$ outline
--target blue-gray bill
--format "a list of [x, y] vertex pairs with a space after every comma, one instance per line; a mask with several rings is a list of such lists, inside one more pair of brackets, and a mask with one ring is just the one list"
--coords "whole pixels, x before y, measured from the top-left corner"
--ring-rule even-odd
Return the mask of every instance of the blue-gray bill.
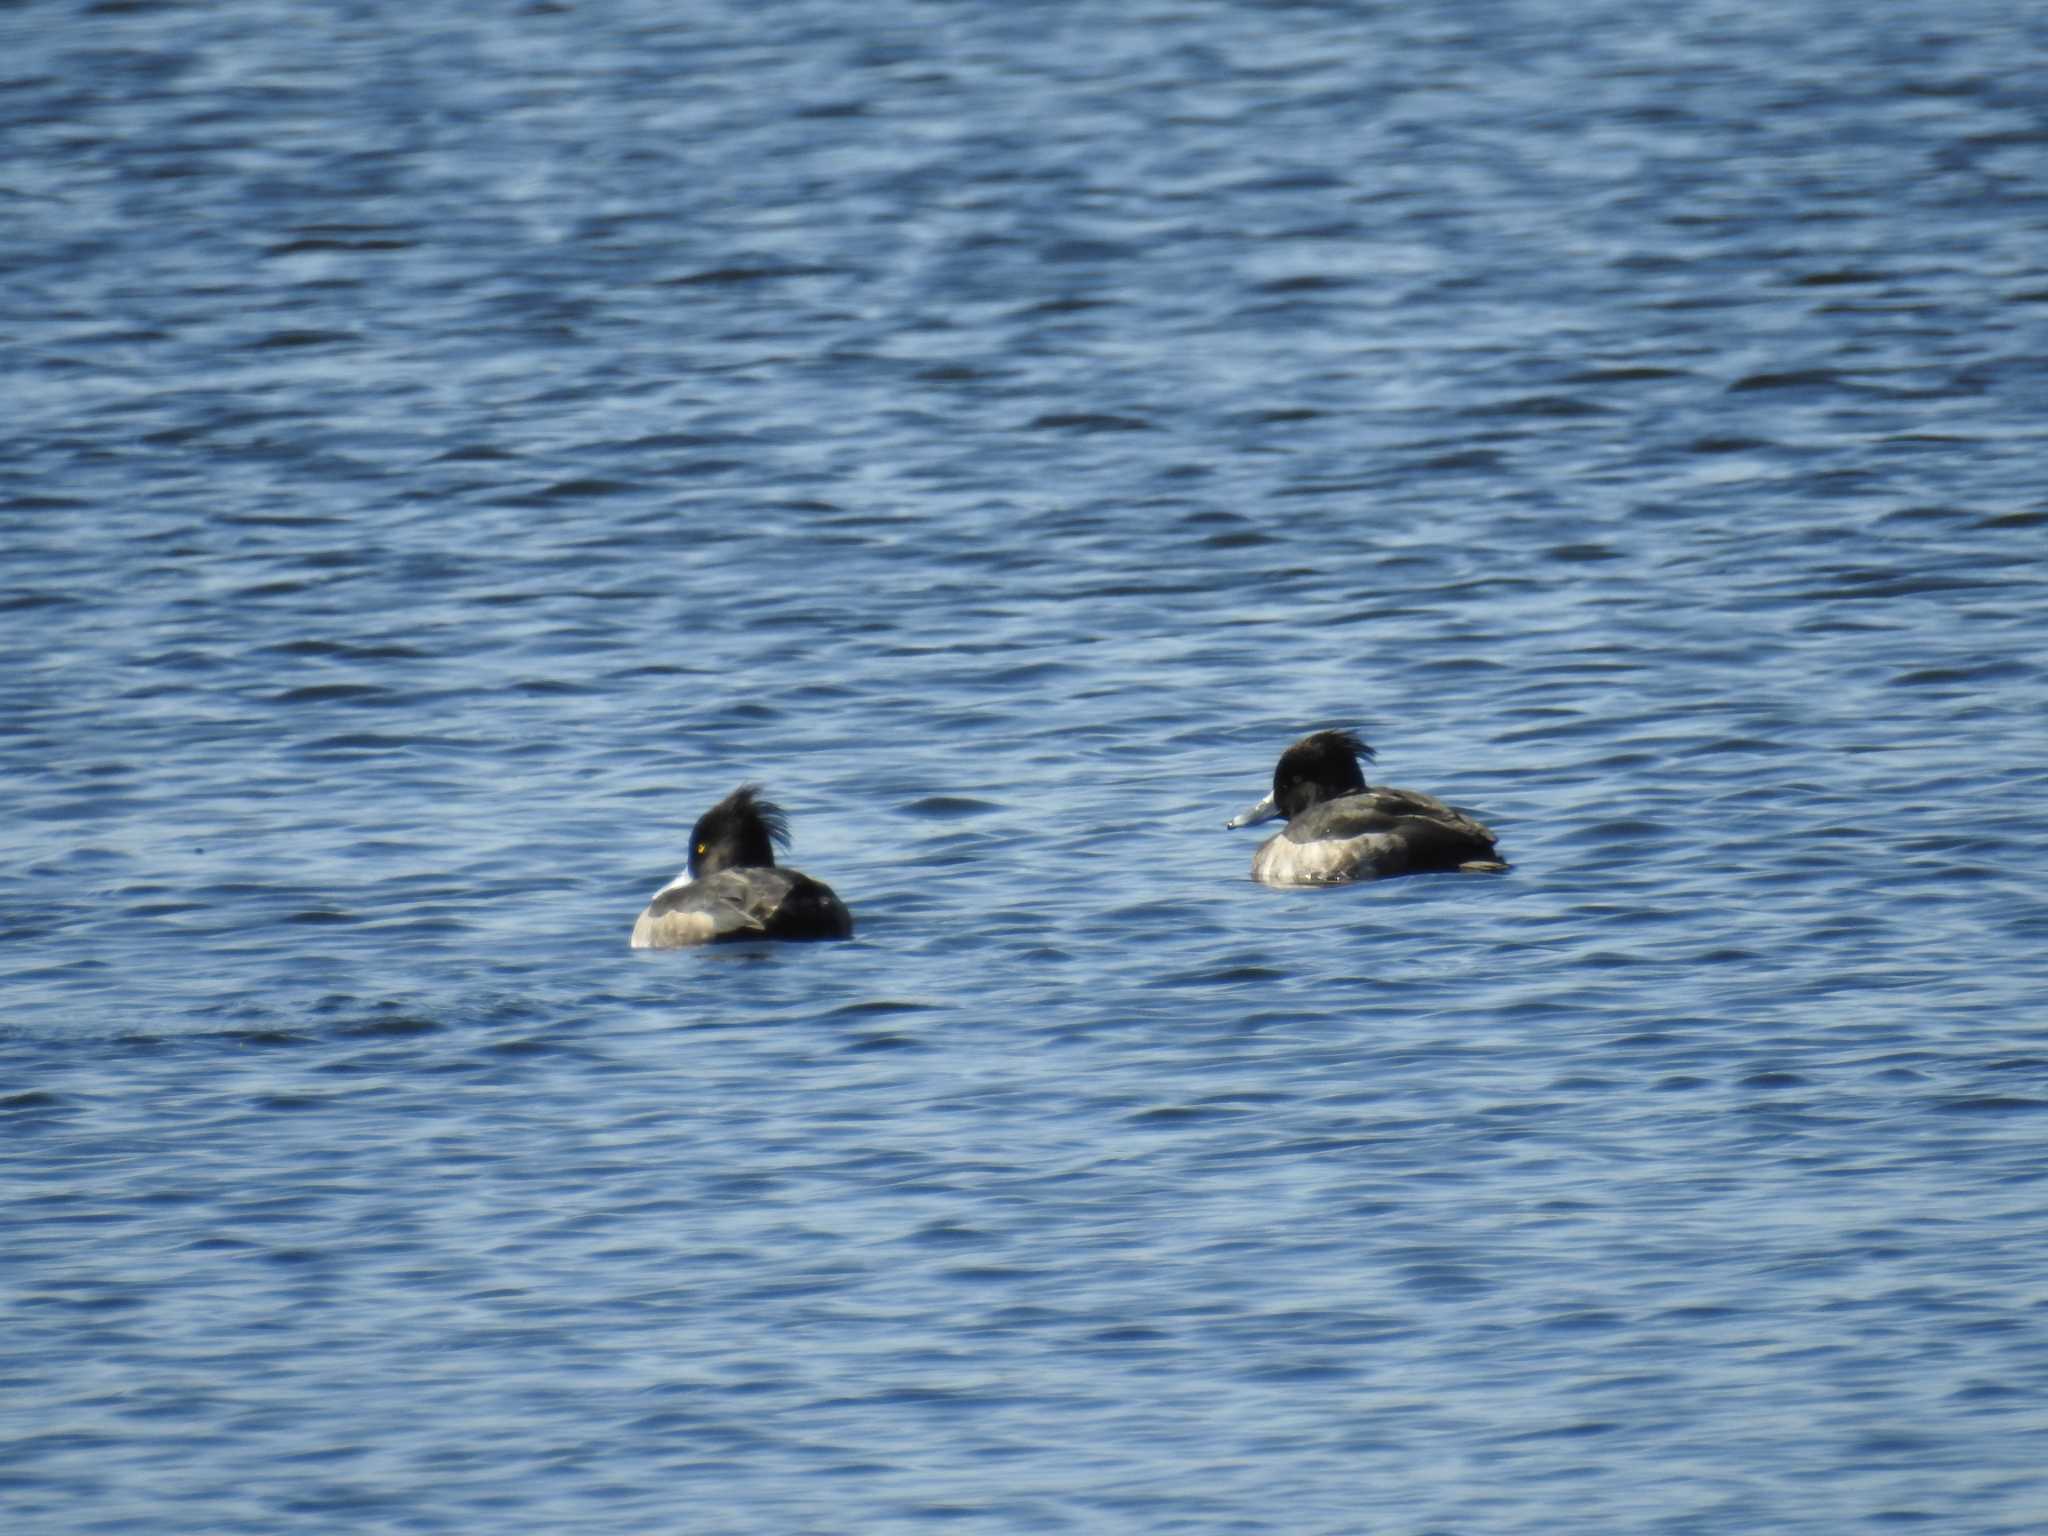
[[1274, 795], [1270, 793], [1225, 823], [1225, 829], [1235, 829], [1259, 823], [1276, 818], [1281, 814]]

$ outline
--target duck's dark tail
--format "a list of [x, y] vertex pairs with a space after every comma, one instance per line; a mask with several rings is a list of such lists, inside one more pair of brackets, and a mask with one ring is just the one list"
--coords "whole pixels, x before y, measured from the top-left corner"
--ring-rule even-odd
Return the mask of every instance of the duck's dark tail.
[[790, 889], [771, 916], [768, 926], [771, 935], [778, 938], [801, 940], [842, 939], [852, 936], [853, 922], [850, 913], [833, 891], [821, 881], [790, 871], [794, 878]]

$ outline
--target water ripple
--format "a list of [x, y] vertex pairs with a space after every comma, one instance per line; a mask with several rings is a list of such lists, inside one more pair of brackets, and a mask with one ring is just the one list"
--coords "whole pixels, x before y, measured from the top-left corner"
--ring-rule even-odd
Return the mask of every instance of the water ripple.
[[[5, 1511], [23, 1529], [271, 1532], [287, 1524], [657, 1530], [684, 1499], [706, 1528], [1168, 1529], [1298, 1529], [1558, 1530], [2025, 1529], [2039, 1504], [2037, 1230], [2044, 668], [2039, 428], [2038, 25], [1975, 0], [1928, 26], [1813, 5], [1652, 18], [1596, 7], [1353, 13], [965, 8], [914, 27], [828, 5], [431, 13], [378, 5], [309, 15], [242, 6], [51, 5], [9, 32], [4, 322], [19, 354], [0, 428], [0, 764], [8, 1295]], [[1321, 723], [1364, 730], [1387, 778], [1473, 807], [1500, 830], [1512, 873], [1282, 894], [1245, 878], [1258, 833], [1224, 833], [1290, 737]], [[795, 862], [845, 894], [860, 923], [850, 944], [630, 954], [631, 916], [682, 864], [694, 815], [745, 779], [791, 808]]]

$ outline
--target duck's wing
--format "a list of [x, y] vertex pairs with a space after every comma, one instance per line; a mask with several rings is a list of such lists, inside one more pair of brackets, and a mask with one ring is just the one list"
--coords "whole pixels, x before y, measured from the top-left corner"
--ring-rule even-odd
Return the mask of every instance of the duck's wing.
[[1377, 871], [1380, 875], [1450, 870], [1496, 863], [1495, 836], [1482, 822], [1428, 794], [1389, 787], [1377, 787], [1316, 806], [1291, 822], [1283, 835], [1293, 841], [1312, 844], [1370, 839]]
[[741, 872], [727, 870], [688, 884], [672, 885], [656, 895], [636, 921], [631, 946], [638, 948], [676, 948], [764, 934], [765, 930], [755, 894]]
[[1392, 832], [1404, 822], [1417, 819], [1470, 820], [1432, 796], [1399, 789], [1375, 787], [1314, 805], [1290, 821], [1284, 835], [1297, 842], [1346, 839]]
[[1438, 823], [1448, 829], [1455, 829], [1464, 835], [1485, 841], [1490, 847], [1496, 837], [1490, 828], [1467, 812], [1449, 805], [1435, 797], [1413, 791], [1390, 789], [1383, 792], [1391, 797], [1398, 797], [1404, 808], [1399, 814], [1421, 817]]
[[1399, 818], [1367, 796], [1356, 795], [1314, 806], [1291, 819], [1278, 835], [1289, 841], [1304, 844], [1345, 841], [1388, 832], [1395, 826]]

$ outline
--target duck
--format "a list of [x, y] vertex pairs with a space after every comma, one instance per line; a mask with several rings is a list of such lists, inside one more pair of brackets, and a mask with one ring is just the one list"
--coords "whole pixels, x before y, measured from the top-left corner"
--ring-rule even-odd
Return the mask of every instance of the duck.
[[1496, 854], [1496, 834], [1476, 818], [1429, 795], [1397, 788], [1367, 786], [1360, 763], [1374, 760], [1376, 752], [1351, 730], [1318, 730], [1294, 742], [1281, 755], [1274, 769], [1272, 792], [1224, 825], [1230, 830], [1285, 816], [1287, 825], [1258, 848], [1252, 860], [1252, 878], [1269, 886], [1327, 885], [1429, 872], [1496, 873], [1509, 868]]
[[775, 864], [775, 846], [790, 846], [787, 813], [765, 797], [759, 784], [743, 784], [700, 816], [693, 827], [686, 870], [655, 894], [632, 927], [631, 948], [664, 949], [745, 940], [821, 940], [850, 938], [854, 930], [851, 913], [829, 886], [800, 872]]

